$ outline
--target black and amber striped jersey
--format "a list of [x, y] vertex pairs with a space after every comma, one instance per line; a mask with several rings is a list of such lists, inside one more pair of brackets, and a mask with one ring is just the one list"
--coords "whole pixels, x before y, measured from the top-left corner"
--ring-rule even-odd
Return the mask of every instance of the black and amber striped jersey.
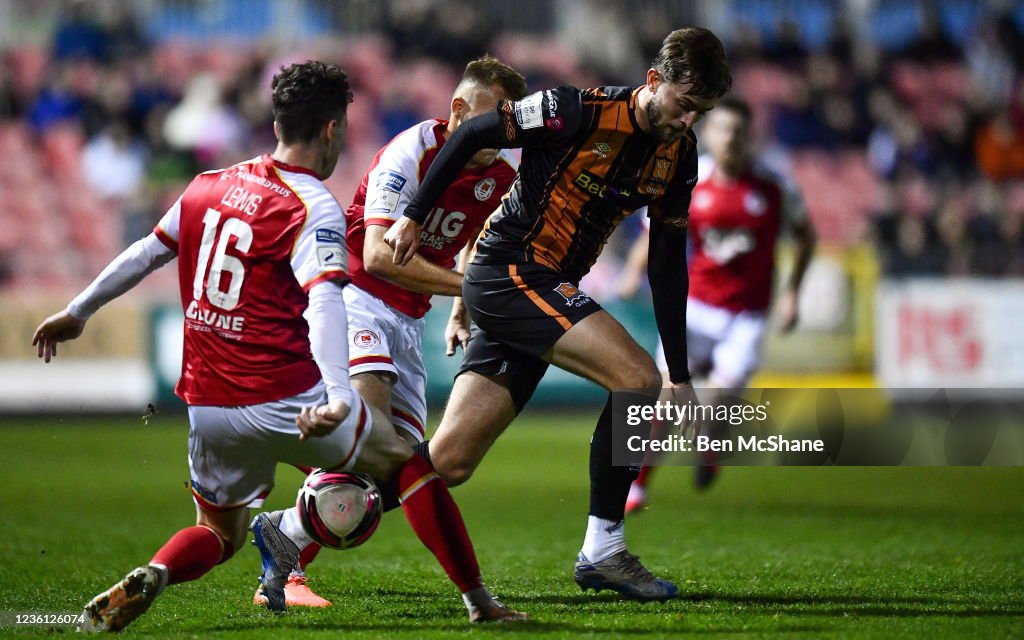
[[[524, 148], [518, 176], [496, 212], [490, 217], [477, 244], [476, 264], [538, 263], [561, 273], [571, 282], [578, 282], [592, 267], [608, 238], [625, 216], [646, 205], [652, 218], [687, 218], [691, 190], [697, 180], [696, 142], [692, 132], [673, 143], [661, 143], [639, 127], [635, 117], [638, 89], [627, 87], [605, 87], [581, 90], [570, 86], [535, 93], [518, 102], [502, 101], [495, 113], [474, 118], [463, 124], [449, 145], [452, 167], [457, 172], [477, 148], [518, 147]], [[404, 213], [414, 220], [433, 203], [431, 177], [428, 173], [417, 197]], [[440, 190], [446, 183], [446, 167], [436, 166], [446, 159], [440, 156], [435, 163]]]

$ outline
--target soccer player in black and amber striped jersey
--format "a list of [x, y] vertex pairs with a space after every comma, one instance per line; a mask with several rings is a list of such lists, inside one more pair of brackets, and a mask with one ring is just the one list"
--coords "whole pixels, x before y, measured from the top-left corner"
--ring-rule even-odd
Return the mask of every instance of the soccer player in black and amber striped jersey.
[[[662, 382], [653, 360], [609, 314], [577, 287], [624, 216], [646, 205], [652, 220], [649, 272], [657, 324], [666, 352], [673, 392], [689, 386], [685, 339], [686, 269], [683, 234], [691, 191], [697, 179], [696, 141], [691, 128], [732, 85], [721, 42], [704, 28], [683, 28], [668, 34], [641, 87], [561, 88], [540, 92], [517, 102], [500, 101], [498, 108], [461, 126], [435, 160], [403, 217], [384, 237], [395, 250], [395, 263], [404, 264], [416, 250], [424, 218], [441, 192], [479, 148], [523, 147], [519, 177], [486, 225], [464, 278], [463, 299], [473, 321], [473, 331], [441, 424], [428, 449], [435, 467], [451, 486], [466, 481], [489, 448], [527, 402], [550, 363], [613, 390], [644, 389], [655, 395]], [[612, 409], [610, 396], [592, 438], [590, 462], [591, 497], [587, 531], [575, 570], [574, 580], [583, 588], [612, 589], [634, 599], [661, 600], [677, 595], [676, 585], [653, 577], [626, 549], [622, 523], [626, 496], [637, 469], [612, 466]]]

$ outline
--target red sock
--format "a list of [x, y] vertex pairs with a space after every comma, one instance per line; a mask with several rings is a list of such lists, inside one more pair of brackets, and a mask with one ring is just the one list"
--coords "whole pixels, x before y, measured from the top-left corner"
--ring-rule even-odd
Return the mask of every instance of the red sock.
[[443, 481], [423, 458], [415, 454], [392, 477], [390, 482], [397, 490], [403, 511], [417, 536], [434, 555], [452, 581], [463, 594], [483, 585], [477, 560], [460, 512]]
[[321, 546], [315, 543], [311, 543], [299, 553], [299, 567], [304, 572], [307, 566], [318, 554], [321, 548]]
[[635, 482], [638, 486], [645, 488], [648, 481], [650, 475], [654, 467], [645, 465], [641, 469]]
[[221, 559], [224, 554], [224, 545], [219, 536], [210, 529], [202, 526], [193, 526], [179, 531], [155, 554], [150, 563], [164, 565], [168, 571], [168, 585], [194, 580], [209, 572]]

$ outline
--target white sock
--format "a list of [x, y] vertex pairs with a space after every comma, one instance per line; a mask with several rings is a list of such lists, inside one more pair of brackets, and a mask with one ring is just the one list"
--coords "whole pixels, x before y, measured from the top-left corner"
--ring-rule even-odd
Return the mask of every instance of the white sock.
[[494, 599], [486, 587], [482, 586], [462, 594], [463, 600], [468, 610], [472, 613], [474, 608], [488, 603]]
[[586, 559], [592, 562], [598, 562], [626, 549], [624, 534], [624, 521], [612, 521], [599, 518], [591, 515], [588, 519], [587, 529], [581, 552]]
[[298, 510], [295, 506], [284, 511], [279, 526], [280, 530], [291, 540], [295, 543], [300, 552], [307, 546], [313, 542], [312, 538], [307, 534], [302, 526]]

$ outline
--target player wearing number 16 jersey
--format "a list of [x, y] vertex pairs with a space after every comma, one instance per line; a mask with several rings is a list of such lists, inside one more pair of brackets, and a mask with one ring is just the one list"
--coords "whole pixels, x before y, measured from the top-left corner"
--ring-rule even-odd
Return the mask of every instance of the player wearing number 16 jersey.
[[[250, 511], [273, 486], [276, 462], [364, 472], [376, 478], [382, 492], [397, 495], [413, 529], [460, 589], [474, 621], [522, 617], [494, 600], [483, 586], [475, 555], [457, 507], [444, 484], [396, 433], [385, 416], [368, 405], [350, 386], [342, 286], [348, 281], [342, 210], [321, 182], [333, 172], [343, 145], [347, 106], [352, 97], [345, 74], [336, 66], [310, 62], [284, 68], [273, 80], [274, 127], [279, 143], [273, 154], [196, 177], [152, 233], [122, 253], [63, 311], [43, 321], [32, 340], [47, 362], [56, 352], [56, 343], [79, 337], [90, 315], [176, 256], [185, 321], [182, 375], [176, 391], [189, 405], [189, 464], [198, 524], [176, 532], [152, 559], [86, 605], [84, 631], [118, 631], [144, 612], [166, 585], [197, 579], [231, 556], [244, 540]], [[284, 610], [284, 581], [308, 540], [295, 509], [257, 515], [251, 527], [263, 557], [263, 582], [270, 608]]]
[[[398, 219], [417, 191], [421, 179], [447, 140], [463, 123], [495, 108], [499, 99], [521, 99], [526, 93], [525, 79], [513, 69], [489, 55], [470, 62], [453, 93], [449, 118], [427, 120], [401, 132], [375, 155], [345, 214], [351, 283], [343, 292], [348, 318], [350, 366], [353, 388], [371, 405], [390, 417], [399, 433], [411, 444], [423, 443], [426, 418], [426, 373], [422, 356], [423, 319], [433, 295], [461, 296], [462, 274], [452, 269], [460, 252], [476, 238], [485, 220], [497, 207], [515, 176], [517, 163], [509, 151], [485, 150], [478, 153], [445, 191], [424, 228], [422, 249], [408, 266], [394, 265], [390, 248], [383, 241], [384, 232]], [[312, 592], [306, 582], [305, 569], [315, 556], [316, 547], [308, 547], [287, 583], [285, 593], [288, 606], [330, 606], [330, 602]], [[456, 299], [446, 332], [449, 354], [454, 353], [456, 342], [469, 340], [469, 322], [460, 299]], [[262, 588], [254, 595], [254, 605], [267, 604]]]

